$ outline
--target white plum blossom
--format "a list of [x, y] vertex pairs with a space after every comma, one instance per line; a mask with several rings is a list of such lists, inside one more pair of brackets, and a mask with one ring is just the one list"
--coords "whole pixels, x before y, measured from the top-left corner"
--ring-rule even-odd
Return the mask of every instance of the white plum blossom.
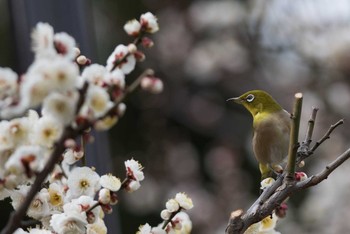
[[275, 181], [275, 179], [271, 177], [268, 177], [261, 181], [260, 185], [261, 183], [261, 185], [260, 189], [264, 189], [270, 187]]
[[119, 118], [118, 116], [114, 115], [110, 116], [107, 116], [102, 119], [99, 120], [94, 123], [94, 128], [99, 131], [103, 131], [107, 130], [111, 128], [118, 122]]
[[62, 207], [63, 205], [65, 193], [64, 195], [64, 187], [62, 184], [58, 183], [51, 183], [48, 189], [49, 199], [49, 205], [53, 207]]
[[[30, 133], [30, 128], [33, 126], [31, 121], [27, 118], [25, 117], [21, 117], [23, 118], [15, 118], [8, 122], [6, 129], [4, 129], [0, 130], [1, 134], [7, 134], [13, 145], [13, 146], [17, 146], [25, 144], [27, 144], [29, 139], [28, 140], [28, 136]], [[4, 132], [1, 131], [4, 130]]]
[[22, 83], [20, 87], [20, 100], [19, 107], [20, 111], [25, 109], [25, 108], [34, 107], [40, 104], [47, 95], [54, 89], [54, 85], [52, 81], [49, 79], [45, 79], [43, 74], [39, 73], [28, 73], [23, 76], [22, 77]]
[[39, 119], [33, 127], [34, 127], [33, 136], [33, 143], [43, 146], [50, 147], [52, 147], [55, 142], [60, 138], [63, 131], [63, 125], [54, 118], [53, 117], [49, 115], [50, 116], [44, 116]]
[[175, 197], [175, 199], [179, 204], [180, 207], [186, 210], [188, 210], [193, 208], [193, 203], [191, 198], [189, 197], [184, 193], [177, 193]]
[[[25, 145], [17, 148], [7, 161], [5, 164], [5, 167], [6, 171], [16, 175], [22, 174], [27, 172], [26, 169], [30, 169], [33, 172], [39, 171], [41, 168], [42, 164], [43, 152], [40, 146], [34, 145]], [[27, 164], [28, 168], [25, 167]]]
[[245, 231], [245, 234], [279, 234], [281, 233], [275, 230], [275, 229], [278, 219], [274, 212], [273, 214], [268, 216], [259, 222], [252, 225]]
[[110, 99], [109, 95], [105, 89], [101, 87], [93, 85], [94, 86], [89, 86], [86, 98], [86, 104], [85, 104], [88, 111], [92, 111], [94, 117], [97, 118], [101, 117], [105, 114], [114, 106], [114, 104]]
[[140, 185], [140, 180], [141, 182], [144, 178], [144, 175], [142, 171], [143, 168], [141, 164], [137, 161], [133, 159], [125, 161], [124, 162], [127, 173], [128, 182], [126, 188], [127, 191], [129, 192], [133, 192], [139, 189]]
[[133, 19], [129, 21], [124, 25], [124, 29], [127, 34], [131, 36], [138, 36], [140, 32], [141, 28], [141, 25], [139, 21], [135, 19]]
[[121, 185], [120, 179], [111, 174], [107, 174], [100, 177], [100, 183], [103, 188], [106, 188], [114, 192], [118, 191], [120, 189]]
[[[130, 54], [129, 56], [129, 50], [127, 46], [121, 44], [120, 46], [119, 44], [108, 58], [106, 67], [108, 71], [112, 71], [115, 67], [120, 68], [121, 70], [124, 74], [128, 74], [132, 71], [134, 70], [136, 64], [136, 60], [134, 55]], [[116, 63], [121, 63], [119, 64], [116, 66]]]
[[75, 163], [79, 160], [84, 156], [84, 152], [80, 150], [78, 151], [77, 151], [73, 149], [68, 149], [64, 152], [63, 157], [63, 163], [65, 163], [69, 165], [71, 165]]
[[67, 213], [53, 214], [51, 219], [50, 221], [50, 225], [55, 232], [58, 233], [70, 233], [81, 234], [85, 234], [86, 230], [87, 221], [85, 212], [79, 212], [81, 213], [75, 212], [69, 212]]
[[170, 212], [175, 212], [179, 210], [180, 206], [178, 202], [174, 199], [171, 199], [167, 201], [166, 204], [166, 209]]
[[108, 73], [106, 67], [99, 64], [91, 64], [83, 70], [81, 77], [83, 78], [83, 80], [88, 82], [91, 84], [102, 86], [105, 80]]
[[88, 212], [87, 211], [97, 203], [92, 197], [84, 195], [72, 200], [70, 203], [67, 203], [63, 206], [64, 212], [68, 213], [69, 212], [86, 212], [87, 218], [88, 223], [92, 223], [96, 221], [96, 219], [100, 217], [101, 211], [101, 207], [99, 206], [95, 207], [95, 208]]
[[107, 228], [103, 220], [104, 219], [98, 218], [95, 222], [91, 224], [87, 224], [86, 227], [87, 228], [86, 231], [87, 234], [107, 234]]
[[5, 151], [9, 150], [13, 148], [15, 144], [10, 134], [9, 135], [10, 122], [8, 121], [1, 121], [0, 124], [0, 151]]
[[141, 225], [139, 228], [139, 229], [136, 234], [166, 234], [166, 231], [162, 229], [159, 227], [154, 227], [152, 228], [147, 222], [145, 225]]
[[76, 44], [74, 38], [64, 32], [60, 32], [55, 34], [53, 40], [54, 46], [57, 52], [57, 53], [66, 58], [72, 60], [76, 57], [76, 53], [75, 49]]
[[71, 93], [68, 95], [64, 95], [60, 93], [56, 92], [55, 92], [48, 95], [43, 102], [42, 113], [43, 116], [50, 116], [55, 119], [59, 122], [64, 125], [71, 123], [75, 116], [76, 103], [77, 99], [77, 93]]
[[18, 75], [13, 71], [9, 68], [4, 68], [0, 67], [0, 100], [5, 98], [6, 97], [14, 95], [17, 89], [17, 87]]
[[105, 77], [105, 82], [110, 85], [114, 85], [122, 89], [126, 88], [125, 87], [125, 76], [121, 69], [116, 68]]
[[47, 189], [43, 188], [36, 196], [31, 203], [31, 204], [28, 209], [27, 214], [28, 216], [33, 218], [36, 219], [40, 219], [44, 217], [49, 215], [49, 194]]
[[49, 57], [53, 57], [56, 53], [53, 45], [54, 31], [52, 27], [52, 26], [47, 23], [38, 22], [31, 35], [32, 41], [32, 50], [34, 51], [36, 58]]
[[52, 81], [54, 85], [54, 90], [63, 91], [61, 92], [74, 90], [78, 83], [79, 69], [77, 65], [66, 59], [58, 57], [52, 61], [51, 60], [51, 64], [50, 68], [52, 72]]
[[159, 30], [159, 26], [157, 20], [157, 19], [151, 12], [147, 12], [147, 13], [141, 15], [140, 20], [142, 27], [144, 27], [146, 31], [146, 32], [150, 33], [154, 33], [158, 31]]
[[15, 210], [19, 208], [20, 204], [21, 205], [25, 198], [30, 188], [30, 186], [28, 185], [19, 185], [17, 189], [13, 190], [10, 191], [10, 197], [12, 201], [11, 204]]
[[172, 220], [172, 221], [175, 225], [175, 227], [179, 233], [184, 234], [190, 234], [192, 230], [192, 222], [189, 217], [187, 213], [183, 212], [180, 212], [176, 214]]
[[107, 204], [106, 205], [110, 203], [111, 199], [111, 191], [109, 189], [103, 188], [99, 191], [98, 198], [99, 202], [103, 204]]
[[142, 170], [143, 168], [141, 164], [137, 161], [133, 159], [129, 160], [128, 160], [124, 162], [128, 175], [132, 176], [134, 180], [141, 181], [144, 179], [144, 174]]
[[90, 168], [88, 167], [75, 167], [70, 173], [67, 180], [67, 184], [69, 189], [68, 192], [70, 197], [72, 198], [76, 198], [82, 195], [91, 196], [89, 197], [94, 197], [95, 193], [100, 189], [100, 182], [99, 184], [100, 177], [97, 173]]
[[39, 105], [48, 94], [54, 91], [61, 91], [61, 92], [74, 90], [75, 86], [77, 86], [79, 71], [77, 65], [74, 64], [66, 59], [57, 57], [50, 60], [42, 59], [36, 60], [29, 68], [27, 73], [23, 76], [20, 88], [20, 102], [19, 107], [25, 108], [32, 107]]

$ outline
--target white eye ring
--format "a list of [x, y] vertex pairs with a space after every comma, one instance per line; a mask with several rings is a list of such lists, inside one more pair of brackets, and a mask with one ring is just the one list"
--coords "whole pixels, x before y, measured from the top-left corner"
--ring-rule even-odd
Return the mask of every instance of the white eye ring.
[[253, 94], [249, 94], [246, 98], [247, 103], [248, 102], [252, 102], [254, 99], [255, 98]]

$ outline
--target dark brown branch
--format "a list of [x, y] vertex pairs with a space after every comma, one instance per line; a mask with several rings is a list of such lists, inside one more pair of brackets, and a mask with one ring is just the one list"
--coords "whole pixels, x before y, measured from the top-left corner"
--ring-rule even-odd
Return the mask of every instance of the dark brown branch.
[[296, 161], [296, 157], [297, 151], [299, 147], [298, 140], [300, 122], [302, 105], [303, 96], [302, 93], [299, 93], [295, 94], [295, 100], [293, 110], [293, 114], [291, 127], [290, 136], [288, 155], [288, 161], [286, 169], [287, 173], [287, 178], [291, 180], [294, 180], [295, 167]]

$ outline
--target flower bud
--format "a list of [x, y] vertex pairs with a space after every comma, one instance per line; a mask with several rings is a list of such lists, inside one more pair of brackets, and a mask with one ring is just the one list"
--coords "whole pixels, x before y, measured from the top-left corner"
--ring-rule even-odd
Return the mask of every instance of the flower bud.
[[120, 103], [117, 108], [117, 112], [119, 117], [122, 117], [124, 114], [126, 110], [126, 106], [125, 103]]
[[275, 209], [275, 213], [277, 217], [282, 218], [284, 218], [286, 215], [288, 208], [287, 204], [285, 203], [283, 203]]
[[169, 220], [171, 216], [171, 212], [168, 211], [170, 210], [165, 209], [163, 210], [162, 210], [160, 215], [163, 220]]
[[160, 79], [153, 77], [144, 77], [141, 82], [141, 88], [152, 93], [157, 94], [163, 91], [163, 83]]
[[148, 37], [143, 37], [141, 41], [142, 46], [146, 48], [150, 48], [154, 46], [154, 44], [153, 40]]
[[271, 177], [268, 177], [261, 181], [261, 187], [259, 188], [264, 189], [270, 187], [275, 181], [275, 179]]
[[110, 190], [105, 188], [102, 188], [99, 192], [99, 196], [98, 201], [101, 203], [106, 205], [110, 203], [111, 199]]
[[179, 203], [174, 199], [171, 199], [167, 201], [166, 204], [166, 209], [170, 212], [174, 212], [179, 211], [177, 210], [181, 207], [179, 207]]
[[133, 54], [137, 52], [137, 48], [135, 44], [132, 43], [128, 45], [128, 49], [129, 53]]
[[129, 21], [124, 25], [124, 29], [127, 34], [131, 36], [135, 36], [135, 37], [139, 35], [141, 27], [141, 25], [139, 21], [135, 19]]
[[84, 64], [85, 66], [88, 60], [86, 57], [87, 56], [81, 55], [79, 56], [78, 56], [76, 60], [78, 64], [83, 66]]
[[307, 179], [308, 177], [306, 173], [302, 172], [295, 172], [295, 180], [298, 181], [303, 181]]
[[74, 47], [75, 58], [76, 57], [78, 57], [81, 53], [80, 49], [78, 47]]
[[136, 51], [134, 54], [135, 57], [137, 61], [142, 62], [145, 60], [145, 54], [144, 53], [140, 51]]

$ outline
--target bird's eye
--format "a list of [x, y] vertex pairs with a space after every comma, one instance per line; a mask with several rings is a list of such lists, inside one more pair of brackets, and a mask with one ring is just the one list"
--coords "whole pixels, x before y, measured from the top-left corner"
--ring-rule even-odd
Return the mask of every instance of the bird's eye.
[[253, 94], [249, 94], [246, 98], [247, 103], [248, 102], [252, 102], [254, 99], [255, 98]]

